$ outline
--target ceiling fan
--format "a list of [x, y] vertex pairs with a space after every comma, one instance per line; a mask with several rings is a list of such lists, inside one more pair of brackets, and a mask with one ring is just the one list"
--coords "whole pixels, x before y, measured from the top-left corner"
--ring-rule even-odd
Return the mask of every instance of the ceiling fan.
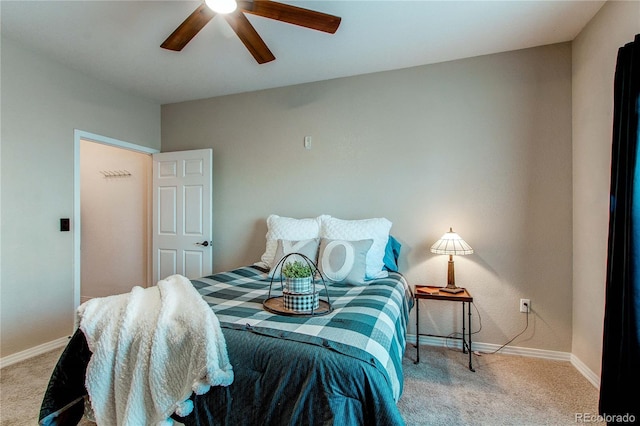
[[181, 51], [189, 42], [217, 13], [222, 14], [231, 27], [258, 63], [262, 64], [275, 60], [274, 56], [245, 15], [247, 13], [304, 27], [333, 34], [338, 28], [342, 18], [336, 16], [273, 1], [267, 0], [240, 1], [230, 0], [205, 0], [192, 14], [187, 17], [161, 45], [162, 48], [175, 51]]

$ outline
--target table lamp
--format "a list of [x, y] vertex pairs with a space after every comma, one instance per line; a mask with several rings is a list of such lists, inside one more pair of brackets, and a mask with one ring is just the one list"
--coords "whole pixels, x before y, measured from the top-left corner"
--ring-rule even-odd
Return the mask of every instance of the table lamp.
[[430, 250], [432, 253], [439, 254], [449, 255], [447, 282], [447, 286], [441, 289], [440, 291], [451, 293], [458, 293], [463, 291], [463, 288], [456, 287], [455, 283], [454, 266], [453, 255], [465, 255], [473, 253], [473, 249], [456, 233], [450, 227], [450, 231], [446, 233], [437, 241], [432, 246]]

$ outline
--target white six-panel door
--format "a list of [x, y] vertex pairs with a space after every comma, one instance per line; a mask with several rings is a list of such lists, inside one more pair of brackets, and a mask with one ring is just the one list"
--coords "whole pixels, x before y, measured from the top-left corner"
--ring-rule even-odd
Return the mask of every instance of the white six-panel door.
[[153, 154], [153, 224], [152, 263], [154, 283], [173, 274], [180, 274], [192, 279], [212, 274], [212, 149], [197, 150]]

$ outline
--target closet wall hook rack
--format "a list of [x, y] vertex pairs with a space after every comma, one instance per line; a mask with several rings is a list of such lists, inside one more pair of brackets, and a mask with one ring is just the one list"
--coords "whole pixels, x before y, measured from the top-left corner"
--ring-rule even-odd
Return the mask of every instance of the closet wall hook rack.
[[131, 177], [132, 175], [129, 171], [125, 170], [107, 170], [105, 171], [100, 171], [101, 174], [103, 174], [105, 178], [116, 178], [127, 177]]

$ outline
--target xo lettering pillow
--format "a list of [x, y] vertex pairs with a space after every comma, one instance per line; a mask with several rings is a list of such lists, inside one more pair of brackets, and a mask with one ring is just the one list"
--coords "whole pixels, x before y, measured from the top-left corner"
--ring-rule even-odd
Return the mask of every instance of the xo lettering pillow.
[[[274, 257], [273, 266], [269, 272], [269, 277], [275, 277], [279, 278], [282, 265], [278, 264], [284, 256], [293, 253], [300, 253], [307, 257], [313, 262], [315, 263], [317, 258], [320, 239], [318, 238], [313, 239], [303, 240], [301, 241], [277, 240], [277, 246]], [[287, 258], [284, 262], [292, 262], [296, 260], [302, 261], [304, 264], [308, 264], [302, 256], [292, 255]]]
[[366, 284], [366, 256], [373, 243], [373, 239], [354, 241], [323, 239], [320, 241], [320, 250], [318, 260], [318, 267], [321, 272], [329, 281], [354, 285], [359, 285]]
[[321, 229], [320, 238], [335, 239], [350, 241], [356, 241], [368, 239], [372, 239], [373, 243], [367, 255], [366, 264], [366, 279], [371, 279], [384, 278], [388, 276], [388, 272], [383, 270], [385, 251], [392, 222], [385, 218], [377, 218], [357, 220], [345, 220], [329, 217], [321, 221]]

